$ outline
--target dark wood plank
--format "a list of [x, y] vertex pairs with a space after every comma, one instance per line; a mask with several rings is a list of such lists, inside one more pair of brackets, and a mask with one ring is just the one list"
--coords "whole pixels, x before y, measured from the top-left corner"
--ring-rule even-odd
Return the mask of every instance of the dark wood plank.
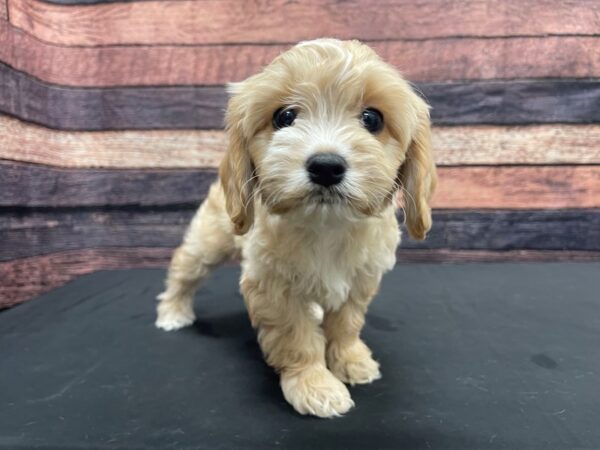
[[444, 249], [432, 250], [422, 250], [406, 249], [398, 252], [397, 264], [423, 263], [445, 263], [498, 262], [595, 262], [600, 261], [600, 252], [541, 250], [488, 251], [484, 250], [448, 250]]
[[4, 162], [0, 161], [0, 190], [3, 194], [0, 198], [0, 206], [19, 207], [23, 206], [34, 207], [110, 206], [122, 206], [126, 205], [137, 206], [185, 205], [194, 206], [205, 196], [209, 186], [216, 178], [216, 171], [211, 170], [72, 170], [51, 168], [37, 165]]
[[420, 84], [418, 87], [432, 106], [432, 119], [439, 125], [490, 124], [572, 123], [591, 123], [600, 121], [600, 83], [595, 80], [543, 80], [537, 81], [450, 83], [440, 83]]
[[[239, 81], [258, 71], [289, 46], [280, 44], [266, 45], [124, 46], [96, 47], [64, 47], [43, 42], [5, 22], [0, 22], [0, 59], [11, 66], [50, 83], [90, 87], [166, 85], [220, 85], [230, 81]], [[493, 38], [486, 39], [468, 38], [419, 41], [377, 41], [370, 44], [387, 61], [398, 68], [410, 80], [424, 82], [477, 79], [548, 78], [591, 78], [600, 76], [600, 37], [553, 37]]]
[[[62, 169], [30, 164], [0, 161], [0, 190], [4, 195], [0, 197], [0, 207], [56, 207], [141, 205], [146, 206], [195, 205], [206, 193], [209, 185], [216, 179], [216, 171], [212, 169], [184, 170], [133, 170], [88, 169], [84, 170]], [[595, 208], [600, 206], [600, 166], [584, 166], [476, 167], [438, 167], [439, 187], [433, 202], [436, 208], [457, 209], [490, 208], [496, 209], [569, 208]]]
[[486, 0], [448, 1], [427, 0], [418, 2], [403, 0], [376, 6], [369, 0], [338, 1], [318, 0], [309, 2], [263, 1], [212, 0], [197, 2], [192, 0], [135, 2], [74, 6], [67, 8], [34, 0], [10, 0], [9, 9], [12, 23], [42, 40], [63, 45], [162, 44], [169, 43], [192, 44], [256, 42], [277, 43], [289, 43], [321, 36], [334, 36], [345, 39], [354, 38], [365, 40], [420, 39], [454, 37], [490, 36], [596, 35], [600, 26], [600, 4], [593, 0], [566, 1], [546, 0], [508, 0], [492, 4]]
[[[79, 276], [99, 270], [166, 267], [173, 250], [165, 248], [107, 248], [103, 249], [88, 249], [63, 252], [6, 262], [0, 262], [0, 310], [26, 301], [40, 294], [62, 285]], [[600, 261], [600, 252], [570, 251], [539, 251], [523, 250], [505, 252], [458, 250], [416, 250], [407, 249], [398, 251], [398, 263], [424, 262], [439, 263], [469, 262], [534, 261], [542, 262], [571, 261]]]
[[195, 207], [170, 210], [137, 209], [132, 211], [106, 211], [101, 209], [87, 210], [51, 210], [43, 212], [35, 211], [25, 211], [0, 214], [0, 240], [3, 244], [0, 254], [0, 261], [4, 261], [58, 252], [91, 248], [124, 248], [139, 247], [158, 248], [165, 247], [169, 248], [176, 247], [181, 241], [185, 229], [195, 212]]
[[0, 89], [3, 94], [0, 98], [0, 111], [36, 123], [52, 128], [71, 130], [95, 130], [154, 129], [159, 128], [182, 129], [208, 129], [221, 128], [223, 124], [223, 112], [226, 106], [227, 96], [223, 87], [217, 86], [111, 88], [99, 89], [72, 88], [44, 83], [0, 63]]
[[[73, 168], [217, 168], [223, 156], [227, 145], [225, 133], [219, 130], [156, 130], [88, 132], [58, 131], [39, 126], [10, 117], [0, 115], [0, 134], [3, 140], [0, 149], [0, 158], [9, 160]], [[600, 164], [600, 125], [562, 125], [511, 126], [438, 126], [433, 129], [433, 146], [438, 166], [513, 164], [529, 165], [534, 164]]]
[[[76, 88], [47, 84], [0, 63], [0, 112], [53, 128], [69, 130], [178, 129], [213, 129], [222, 127], [227, 98], [224, 88], [219, 86], [135, 87], [95, 89]], [[600, 80], [540, 80], [502, 82], [492, 81], [445, 83], [425, 83], [417, 85], [432, 106], [432, 119], [439, 125], [493, 124], [592, 123], [600, 123]]]
[[434, 210], [433, 226], [425, 241], [416, 241], [409, 239], [406, 232], [401, 248], [414, 249], [488, 250], [501, 251], [526, 250], [573, 250], [600, 251], [600, 210], [543, 210], [513, 211], [507, 210], [485, 211]]
[[[4, 261], [58, 252], [89, 248], [176, 247], [181, 241], [185, 229], [194, 213], [196, 208], [180, 208], [169, 210], [138, 209], [134, 210], [66, 210], [5, 212], [0, 217], [0, 240], [3, 244], [0, 261]], [[430, 250], [435, 249], [499, 251], [534, 250], [600, 251], [600, 210], [514, 211], [451, 211], [434, 211], [433, 227], [425, 241], [411, 241], [406, 233], [401, 245], [401, 249]]]

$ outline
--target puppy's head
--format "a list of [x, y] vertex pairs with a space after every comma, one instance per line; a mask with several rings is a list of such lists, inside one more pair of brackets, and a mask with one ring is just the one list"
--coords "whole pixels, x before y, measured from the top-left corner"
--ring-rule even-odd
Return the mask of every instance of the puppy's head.
[[318, 211], [353, 218], [377, 214], [394, 200], [397, 190], [403, 190], [405, 215], [408, 229], [413, 238], [423, 239], [431, 224], [430, 197], [435, 187], [436, 175], [430, 147], [430, 123], [428, 106], [393, 68], [384, 62], [368, 47], [356, 41], [338, 41], [331, 38], [301, 43], [279, 56], [260, 73], [228, 88], [231, 95], [226, 116], [229, 147], [220, 169], [220, 176], [226, 197], [226, 207], [238, 234], [244, 234], [252, 224], [254, 200], [262, 202], [271, 213], [282, 214], [294, 211], [309, 215]]

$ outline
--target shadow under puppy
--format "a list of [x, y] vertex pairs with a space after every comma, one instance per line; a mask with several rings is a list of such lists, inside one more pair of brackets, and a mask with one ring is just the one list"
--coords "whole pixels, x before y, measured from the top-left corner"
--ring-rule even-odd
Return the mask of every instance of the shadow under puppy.
[[278, 57], [260, 73], [229, 87], [230, 97], [225, 122], [230, 145], [219, 170], [220, 181], [213, 184], [207, 198], [197, 212], [171, 262], [165, 290], [159, 297], [157, 327], [170, 331], [190, 324], [195, 320], [192, 304], [194, 292], [215, 266], [232, 257], [242, 256], [241, 292], [267, 363], [280, 373], [283, 396], [300, 413], [332, 418], [348, 411], [354, 404], [344, 383], [354, 384], [369, 383], [381, 377], [379, 366], [360, 337], [367, 308], [378, 289], [383, 274], [393, 268], [400, 234], [395, 212], [397, 192], [403, 190], [406, 225], [412, 237], [422, 240], [431, 226], [430, 198], [437, 180], [430, 145], [430, 123], [428, 107], [399, 74], [368, 47], [356, 41], [322, 39], [300, 43]]

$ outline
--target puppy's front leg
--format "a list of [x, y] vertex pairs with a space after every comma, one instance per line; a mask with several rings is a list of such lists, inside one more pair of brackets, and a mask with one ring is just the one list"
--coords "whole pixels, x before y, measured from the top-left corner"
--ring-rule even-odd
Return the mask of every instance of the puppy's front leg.
[[366, 277], [357, 278], [348, 300], [337, 311], [330, 311], [326, 313], [323, 325], [327, 341], [327, 362], [330, 370], [339, 380], [352, 385], [370, 383], [380, 378], [379, 364], [373, 359], [370, 349], [360, 338], [360, 332], [364, 324], [367, 307], [377, 290], [380, 278]]
[[267, 287], [265, 282], [260, 283], [243, 278], [241, 285], [242, 291], [253, 326], [257, 329], [259, 342], [267, 363], [280, 373], [282, 390], [286, 400], [301, 414], [310, 414], [322, 417], [334, 417], [345, 413], [354, 405], [347, 387], [327, 369], [325, 361], [325, 340], [319, 322], [310, 311], [309, 303], [306, 299], [296, 298], [288, 294], [289, 290], [279, 289], [284, 284], [270, 279]]
[[157, 315], [156, 326], [167, 331], [175, 330], [191, 324], [195, 319], [193, 308], [193, 299], [195, 291], [201, 282], [206, 279], [213, 269], [224, 260], [232, 256], [235, 250], [233, 233], [229, 218], [225, 210], [223, 194], [220, 184], [216, 183], [211, 186], [208, 197], [196, 213], [185, 234], [183, 242], [175, 251], [169, 268], [166, 283], [166, 290], [158, 296], [160, 302], [157, 308]]

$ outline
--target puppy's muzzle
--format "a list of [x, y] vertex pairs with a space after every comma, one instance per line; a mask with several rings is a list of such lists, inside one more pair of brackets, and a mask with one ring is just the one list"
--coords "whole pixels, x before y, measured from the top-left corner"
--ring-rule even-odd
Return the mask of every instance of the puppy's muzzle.
[[306, 162], [306, 168], [311, 182], [321, 186], [327, 187], [338, 184], [343, 181], [347, 167], [347, 161], [341, 156], [334, 153], [317, 153], [308, 158]]

